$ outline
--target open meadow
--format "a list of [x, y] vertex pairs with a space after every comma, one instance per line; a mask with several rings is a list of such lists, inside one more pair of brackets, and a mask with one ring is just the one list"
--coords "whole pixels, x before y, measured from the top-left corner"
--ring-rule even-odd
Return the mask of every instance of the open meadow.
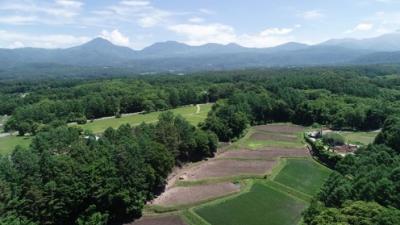
[[[133, 114], [125, 116], [121, 118], [109, 118], [99, 119], [88, 123], [84, 125], [78, 125], [86, 130], [89, 130], [95, 133], [101, 133], [109, 127], [117, 128], [121, 125], [129, 123], [133, 126], [139, 125], [141, 122], [150, 123], [156, 122], [161, 112], [151, 112], [153, 113], [141, 114]], [[196, 126], [206, 118], [209, 111], [211, 110], [212, 104], [200, 104], [202, 105], [194, 106], [196, 105], [182, 107], [170, 110], [173, 114], [178, 114], [182, 116], [192, 124]], [[23, 147], [28, 147], [31, 141], [32, 137], [22, 137], [13, 135], [11, 136], [0, 137], [0, 154], [6, 154], [12, 151], [17, 145], [21, 145]]]
[[375, 138], [378, 134], [378, 132], [376, 131], [365, 132], [361, 131], [354, 132], [346, 131], [339, 132], [345, 139], [348, 143], [353, 144], [358, 144], [367, 145], [373, 143], [373, 142]]
[[[95, 120], [86, 124], [78, 126], [86, 130], [89, 130], [95, 133], [100, 133], [109, 127], [116, 128], [124, 124], [129, 124], [132, 126], [136, 126], [144, 122], [147, 123], [153, 123], [158, 121], [158, 117], [163, 111], [158, 111], [156, 112], [140, 114], [132, 114], [124, 116], [120, 118], [115, 118], [113, 117]], [[206, 118], [209, 111], [211, 110], [212, 104], [202, 104], [200, 105], [195, 105], [187, 106], [169, 110], [175, 114], [178, 114], [184, 117], [187, 121], [196, 126]]]
[[0, 140], [0, 155], [3, 155], [9, 153], [18, 145], [19, 145], [22, 147], [28, 147], [31, 142], [32, 138], [30, 137], [23, 137], [12, 135], [8, 135], [10, 136], [1, 137]]

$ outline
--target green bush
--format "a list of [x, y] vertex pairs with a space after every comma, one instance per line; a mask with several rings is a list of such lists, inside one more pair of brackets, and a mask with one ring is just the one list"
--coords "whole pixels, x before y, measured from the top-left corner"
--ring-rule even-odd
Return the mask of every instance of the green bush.
[[323, 135], [322, 139], [323, 143], [332, 147], [333, 146], [337, 146], [344, 145], [345, 143], [345, 138], [339, 134], [337, 133], [331, 132], [324, 135]]

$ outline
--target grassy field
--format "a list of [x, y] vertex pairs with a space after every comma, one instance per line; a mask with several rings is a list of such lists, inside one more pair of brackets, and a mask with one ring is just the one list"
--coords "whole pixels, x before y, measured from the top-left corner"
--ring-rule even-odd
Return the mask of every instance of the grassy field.
[[21, 145], [23, 147], [28, 147], [31, 142], [31, 137], [10, 136], [9, 136], [5, 137], [0, 138], [0, 155], [6, 154], [12, 151], [17, 145]]
[[275, 176], [274, 181], [309, 195], [313, 196], [318, 193], [318, 191], [330, 174], [330, 170], [315, 162], [311, 160], [307, 159], [287, 159], [286, 164], [279, 173]]
[[[154, 113], [143, 114], [139, 114], [131, 115], [117, 119], [118, 118], [112, 118], [99, 120], [80, 126], [84, 129], [93, 131], [95, 133], [100, 133], [109, 127], [116, 128], [123, 124], [129, 123], [134, 126], [139, 124], [143, 122], [149, 123], [156, 122], [161, 112], [152, 112]], [[186, 118], [191, 124], [196, 125], [205, 120], [209, 111], [211, 110], [212, 104], [202, 104], [200, 107], [200, 111], [198, 112], [198, 108], [195, 106], [188, 106], [175, 109], [171, 110], [174, 114], [179, 114]], [[10, 136], [0, 138], [0, 154], [5, 154], [11, 152], [17, 145], [26, 146], [30, 146], [31, 138], [26, 137]]]
[[[129, 123], [133, 126], [138, 125], [143, 122], [150, 123], [156, 122], [161, 112], [152, 112], [154, 113], [140, 114], [135, 114], [120, 118], [110, 118], [98, 120], [79, 126], [86, 130], [90, 130], [95, 133], [100, 133], [109, 127], [116, 128], [123, 124]], [[203, 121], [207, 116], [208, 112], [211, 110], [212, 104], [204, 104], [200, 106], [200, 112], [197, 113], [197, 106], [188, 106], [170, 110], [172, 112], [175, 114], [179, 114], [186, 118], [191, 124], [196, 125]]]
[[344, 131], [339, 133], [345, 138], [348, 143], [357, 144], [361, 144], [365, 145], [369, 144], [373, 142], [378, 133], [379, 132], [350, 132]]
[[301, 218], [301, 213], [307, 205], [307, 203], [291, 197], [262, 183], [255, 183], [249, 192], [242, 194], [237, 197], [226, 200], [215, 204], [209, 205], [195, 209], [195, 212], [212, 225], [293, 225], [297, 224]]

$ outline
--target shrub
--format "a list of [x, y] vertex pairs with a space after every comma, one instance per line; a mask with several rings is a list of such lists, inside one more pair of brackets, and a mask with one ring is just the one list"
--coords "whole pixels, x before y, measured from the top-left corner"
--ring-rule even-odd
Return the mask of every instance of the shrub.
[[322, 139], [323, 143], [332, 147], [333, 146], [338, 146], [343, 145], [345, 144], [345, 140], [344, 137], [337, 133], [331, 132], [332, 133], [328, 133], [324, 135], [323, 135]]

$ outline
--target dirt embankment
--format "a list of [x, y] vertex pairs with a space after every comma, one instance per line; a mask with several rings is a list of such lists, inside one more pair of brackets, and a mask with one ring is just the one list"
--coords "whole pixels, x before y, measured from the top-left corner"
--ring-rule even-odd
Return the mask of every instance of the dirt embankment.
[[155, 205], [167, 206], [182, 205], [194, 203], [222, 196], [240, 191], [240, 185], [235, 184], [229, 182], [225, 183], [221, 183], [205, 185], [184, 187], [174, 187], [165, 192], [151, 203]]
[[169, 215], [171, 216], [153, 217], [144, 217], [134, 222], [129, 224], [124, 224], [127, 225], [186, 225], [180, 217], [176, 215]]

